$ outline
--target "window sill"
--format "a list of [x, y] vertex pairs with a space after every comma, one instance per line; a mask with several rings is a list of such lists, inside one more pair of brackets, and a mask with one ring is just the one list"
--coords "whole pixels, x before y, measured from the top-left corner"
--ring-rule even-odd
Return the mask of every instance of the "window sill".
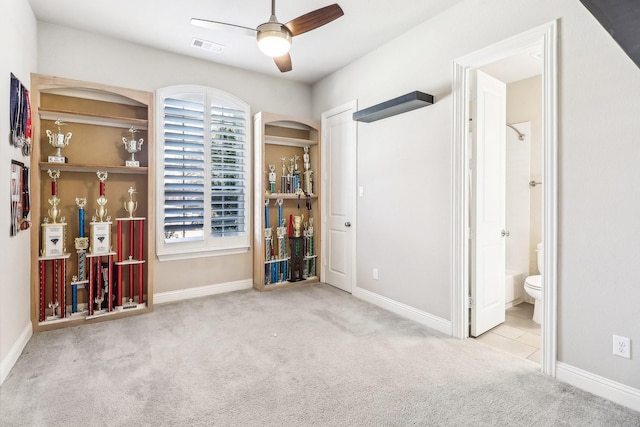
[[211, 250], [202, 250], [186, 252], [157, 253], [157, 257], [160, 262], [170, 261], [185, 260], [200, 258], [219, 256], [225, 256], [246, 254], [249, 251], [250, 247], [244, 246], [243, 247]]

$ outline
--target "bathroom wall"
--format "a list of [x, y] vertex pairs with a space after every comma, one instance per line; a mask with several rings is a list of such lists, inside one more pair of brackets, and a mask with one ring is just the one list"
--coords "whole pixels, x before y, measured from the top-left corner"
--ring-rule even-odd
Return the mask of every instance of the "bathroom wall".
[[[530, 140], [530, 174], [529, 181], [541, 182], [542, 172], [542, 82], [541, 75], [514, 82], [507, 85], [507, 123], [518, 123], [527, 121], [531, 123]], [[538, 274], [536, 252], [536, 244], [542, 241], [542, 186], [537, 185], [533, 187], [526, 186], [529, 195], [530, 218], [529, 239], [529, 265], [528, 270], [529, 274]], [[509, 128], [507, 132], [513, 132]]]
[[[524, 290], [524, 278], [529, 275], [530, 267], [530, 206], [530, 163], [531, 151], [530, 147], [531, 133], [531, 125], [529, 121], [518, 123], [507, 122], [522, 134], [521, 140], [515, 130], [509, 127], [506, 128], [506, 229], [510, 232], [510, 236], [506, 239], [506, 264], [507, 276], [513, 275], [513, 279], [506, 282], [506, 298], [507, 308], [520, 302], [526, 294]], [[517, 108], [517, 105], [510, 105], [507, 101], [507, 110]]]

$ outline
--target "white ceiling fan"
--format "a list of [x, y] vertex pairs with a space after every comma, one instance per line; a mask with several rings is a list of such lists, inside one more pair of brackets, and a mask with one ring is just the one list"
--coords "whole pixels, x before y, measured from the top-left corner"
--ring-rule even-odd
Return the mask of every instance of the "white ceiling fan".
[[195, 18], [191, 18], [191, 24], [206, 28], [232, 28], [241, 30], [248, 35], [255, 36], [260, 50], [267, 55], [273, 58], [280, 72], [292, 71], [292, 64], [289, 52], [292, 37], [300, 35], [329, 23], [342, 16], [344, 12], [338, 4], [333, 4], [302, 15], [284, 24], [280, 23], [275, 16], [275, 0], [272, 0], [270, 19], [255, 29], [243, 26], [228, 23]]

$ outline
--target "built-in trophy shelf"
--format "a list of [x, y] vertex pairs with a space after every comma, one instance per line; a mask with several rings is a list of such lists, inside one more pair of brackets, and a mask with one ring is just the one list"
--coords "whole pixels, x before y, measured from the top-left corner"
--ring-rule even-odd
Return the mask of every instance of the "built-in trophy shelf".
[[148, 120], [114, 116], [103, 116], [95, 114], [47, 108], [41, 108], [38, 110], [41, 120], [61, 120], [67, 123], [87, 124], [92, 125], [122, 128], [127, 129], [133, 127], [146, 130], [148, 127]]
[[148, 168], [142, 166], [138, 167], [114, 166], [91, 164], [92, 165], [84, 164], [61, 163], [39, 162], [39, 168], [42, 172], [52, 168], [60, 169], [60, 171], [85, 173], [88, 172], [94, 172], [100, 170], [116, 174], [137, 174], [144, 175], [148, 174]]
[[35, 331], [52, 329], [147, 312], [152, 309], [152, 268], [149, 255], [155, 253], [153, 225], [145, 219], [152, 208], [154, 187], [151, 131], [153, 93], [34, 74], [32, 78], [32, 102], [38, 114], [34, 119], [32, 168], [39, 172], [32, 174], [32, 210], [35, 222], [40, 224], [32, 234], [32, 322]]
[[263, 112], [254, 116], [255, 154], [255, 227], [254, 254], [254, 286], [260, 290], [271, 290], [319, 281], [319, 240], [314, 236], [319, 236], [320, 214], [319, 198], [320, 190], [319, 122], [313, 120], [294, 118]]

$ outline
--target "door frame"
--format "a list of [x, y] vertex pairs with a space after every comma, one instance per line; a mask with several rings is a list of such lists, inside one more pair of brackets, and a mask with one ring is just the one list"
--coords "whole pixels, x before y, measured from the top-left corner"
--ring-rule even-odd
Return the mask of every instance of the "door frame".
[[[320, 143], [322, 180], [321, 203], [322, 220], [321, 235], [322, 242], [327, 242], [327, 228], [326, 223], [328, 216], [328, 212], [329, 202], [327, 194], [327, 190], [328, 186], [326, 185], [328, 164], [326, 144], [327, 144], [326, 135], [326, 124], [329, 117], [349, 111], [353, 112], [357, 112], [357, 100], [353, 100], [344, 104], [326, 111], [321, 114], [321, 139]], [[356, 163], [350, 170], [352, 174], [354, 188], [351, 189], [351, 198], [354, 218], [351, 227], [351, 274], [350, 293], [353, 294], [357, 281], [356, 260], [357, 248], [356, 250], [357, 238], [357, 217], [358, 217], [356, 192], [357, 184], [357, 165], [358, 153], [357, 122], [352, 120], [349, 133], [352, 137], [355, 151], [355, 159]], [[327, 244], [322, 244], [322, 255], [321, 276], [324, 280], [326, 276], [327, 259], [328, 253]]]
[[513, 55], [532, 45], [541, 43], [543, 47], [543, 67], [542, 76], [543, 98], [542, 136], [543, 152], [543, 189], [542, 238], [545, 246], [543, 264], [545, 272], [542, 285], [544, 298], [542, 332], [542, 372], [555, 378], [556, 373], [557, 347], [557, 200], [557, 103], [557, 20], [540, 26], [455, 60], [453, 64], [452, 102], [453, 106], [452, 153], [452, 306], [452, 336], [461, 339], [469, 338], [469, 315], [468, 304], [470, 269], [469, 218], [469, 189], [470, 175], [469, 166], [471, 149], [469, 136], [470, 71], [474, 69]]

